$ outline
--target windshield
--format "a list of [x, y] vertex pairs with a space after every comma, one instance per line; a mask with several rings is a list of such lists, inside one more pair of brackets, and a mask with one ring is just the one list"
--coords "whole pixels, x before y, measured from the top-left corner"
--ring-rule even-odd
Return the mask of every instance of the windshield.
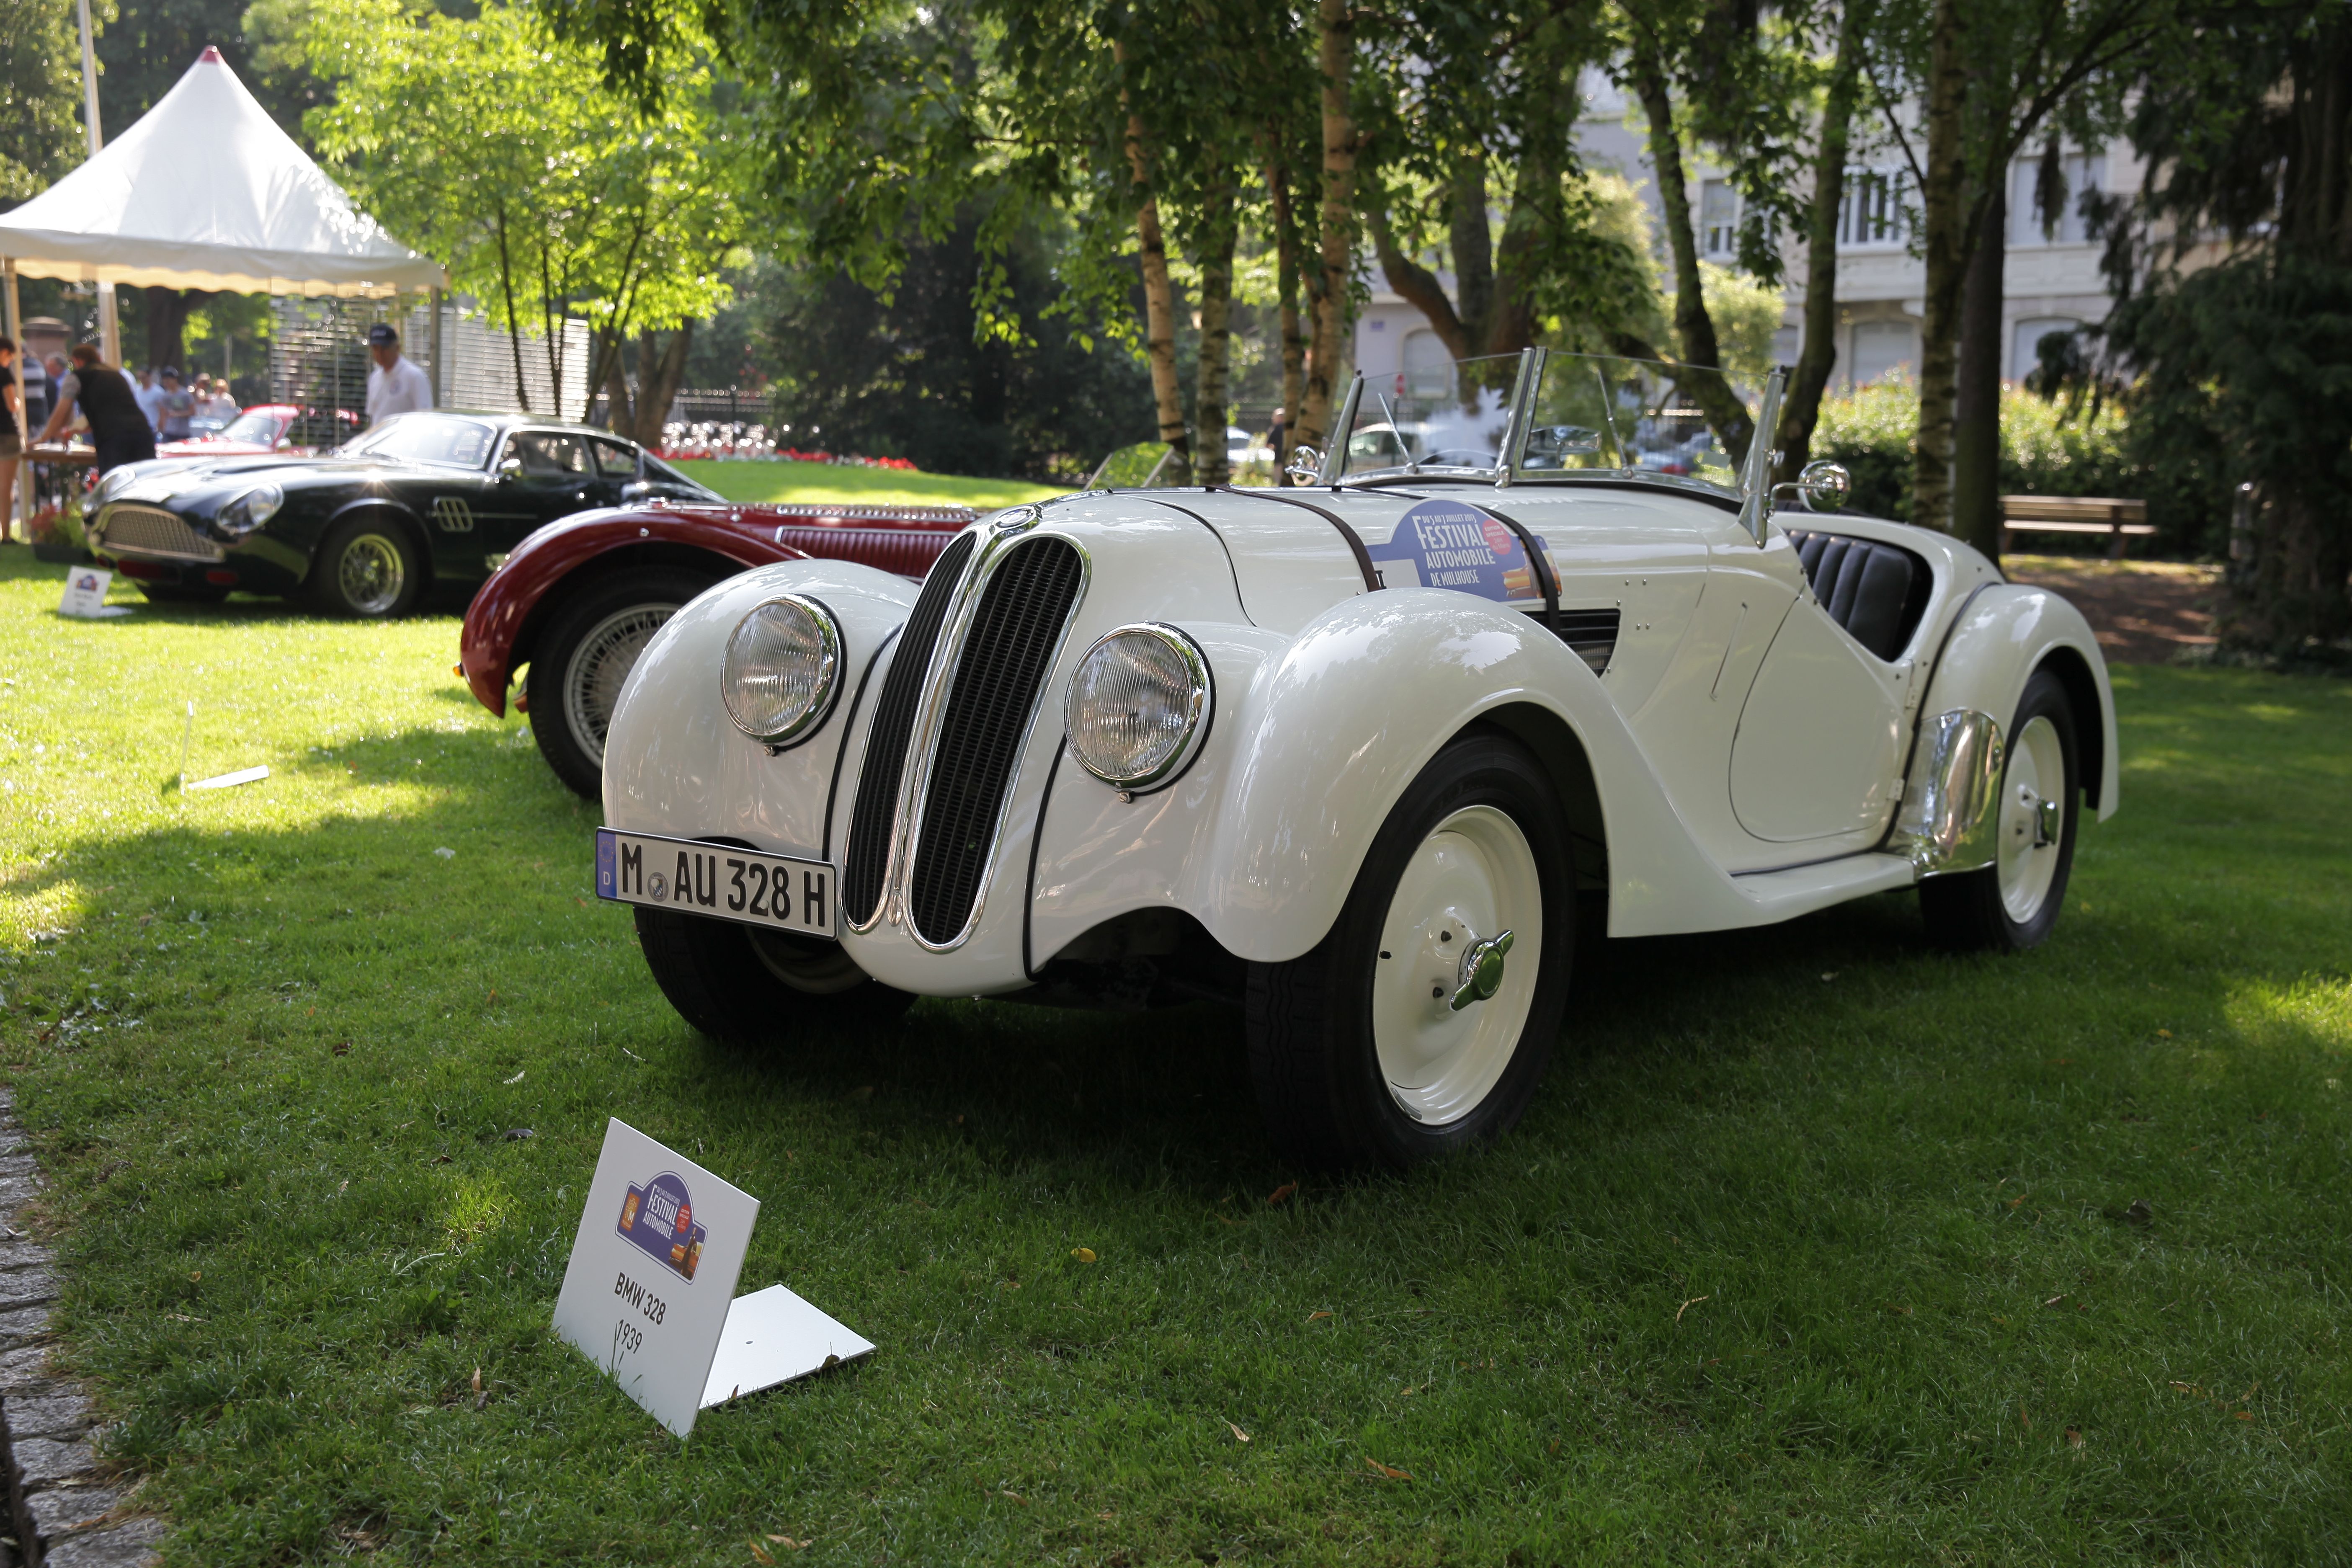
[[1350, 479], [1375, 473], [1419, 472], [1433, 469], [1491, 472], [1500, 467], [1502, 448], [1509, 425], [1510, 400], [1521, 357], [1513, 354], [1422, 363], [1362, 384], [1344, 444], [1340, 474]]
[[667, 482], [694, 493], [715, 500], [721, 499], [715, 492], [646, 453], [643, 458], [646, 479], [649, 481]]
[[239, 416], [220, 431], [219, 438], [227, 441], [269, 446], [276, 441], [280, 417], [273, 413], [248, 412]]
[[479, 469], [485, 465], [496, 442], [495, 426], [478, 420], [445, 415], [420, 413], [396, 416], [342, 446], [343, 454], [358, 454]]
[[[1719, 371], [1621, 357], [1553, 353], [1547, 355], [1532, 403], [1529, 429], [1517, 470], [1528, 475], [1581, 469], [1632, 470], [1685, 478], [1731, 489], [1738, 486], [1735, 459], [1720, 444], [1693, 393], [1705, 377], [1709, 389], [1723, 383]], [[1753, 399], [1741, 398], [1754, 414]]]

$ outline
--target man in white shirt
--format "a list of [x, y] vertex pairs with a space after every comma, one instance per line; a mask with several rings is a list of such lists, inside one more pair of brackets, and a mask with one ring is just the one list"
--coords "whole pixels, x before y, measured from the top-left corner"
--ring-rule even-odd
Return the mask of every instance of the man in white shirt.
[[432, 388], [424, 371], [401, 354], [399, 335], [389, 324], [378, 323], [369, 329], [368, 341], [373, 366], [367, 380], [366, 410], [372, 426], [395, 414], [432, 409], [434, 404]]
[[[146, 417], [152, 430], [161, 433], [162, 405], [166, 390], [158, 384], [154, 367], [149, 366], [139, 374], [138, 378], [131, 383], [138, 405]], [[124, 372], [126, 381], [131, 379], [127, 365]]]

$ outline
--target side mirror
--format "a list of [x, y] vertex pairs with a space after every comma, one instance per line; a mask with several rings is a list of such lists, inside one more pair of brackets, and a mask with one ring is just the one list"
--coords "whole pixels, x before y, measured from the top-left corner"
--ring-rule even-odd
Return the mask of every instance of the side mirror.
[[1319, 480], [1325, 459], [1323, 453], [1312, 447], [1301, 446], [1295, 447], [1285, 469], [1286, 474], [1299, 484], [1310, 484]]
[[520, 479], [523, 472], [523, 465], [519, 458], [509, 457], [499, 463], [497, 472], [499, 481], [503, 483], [512, 482]]
[[1844, 466], [1831, 460], [1817, 460], [1808, 464], [1801, 472], [1797, 487], [1809, 511], [1835, 511], [1842, 509], [1849, 498], [1852, 488], [1851, 474]]
[[625, 503], [640, 502], [656, 493], [656, 487], [651, 481], [635, 480], [624, 484], [619, 490], [620, 500]]

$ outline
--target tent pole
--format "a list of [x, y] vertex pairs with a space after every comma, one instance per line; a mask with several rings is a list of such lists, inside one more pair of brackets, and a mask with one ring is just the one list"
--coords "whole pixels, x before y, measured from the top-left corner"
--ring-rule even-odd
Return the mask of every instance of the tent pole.
[[[83, 77], [86, 138], [89, 153], [93, 159], [103, 147], [91, 19], [89, 0], [79, 0], [78, 9]], [[120, 342], [113, 285], [103, 281], [97, 285], [101, 353], [109, 363], [121, 365]]]
[[[15, 479], [5, 503], [0, 505], [0, 542], [10, 538], [10, 513], [23, 517], [26, 535], [29, 541], [33, 510], [33, 465], [28, 455], [34, 435], [38, 433], [27, 426], [19, 431], [23, 459], [16, 464]], [[21, 368], [24, 354], [17, 269], [14, 258], [0, 258], [0, 293], [5, 293], [5, 334], [18, 345], [18, 364]], [[16, 379], [21, 389], [23, 380], [20, 367]], [[28, 406], [20, 401], [18, 407], [28, 411]]]

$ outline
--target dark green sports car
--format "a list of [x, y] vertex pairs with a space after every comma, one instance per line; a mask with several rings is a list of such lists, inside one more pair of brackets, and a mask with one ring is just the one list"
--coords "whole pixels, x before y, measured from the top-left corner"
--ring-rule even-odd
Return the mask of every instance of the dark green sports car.
[[527, 535], [551, 521], [584, 510], [656, 500], [709, 501], [720, 499], [629, 442], [603, 431], [509, 416], [424, 412], [392, 416], [330, 455], [314, 458], [240, 457], [166, 458], [124, 466], [109, 473], [90, 497], [89, 547], [158, 602], [217, 601], [233, 590], [302, 597], [326, 613], [374, 619], [404, 614], [436, 587], [470, 593]]

